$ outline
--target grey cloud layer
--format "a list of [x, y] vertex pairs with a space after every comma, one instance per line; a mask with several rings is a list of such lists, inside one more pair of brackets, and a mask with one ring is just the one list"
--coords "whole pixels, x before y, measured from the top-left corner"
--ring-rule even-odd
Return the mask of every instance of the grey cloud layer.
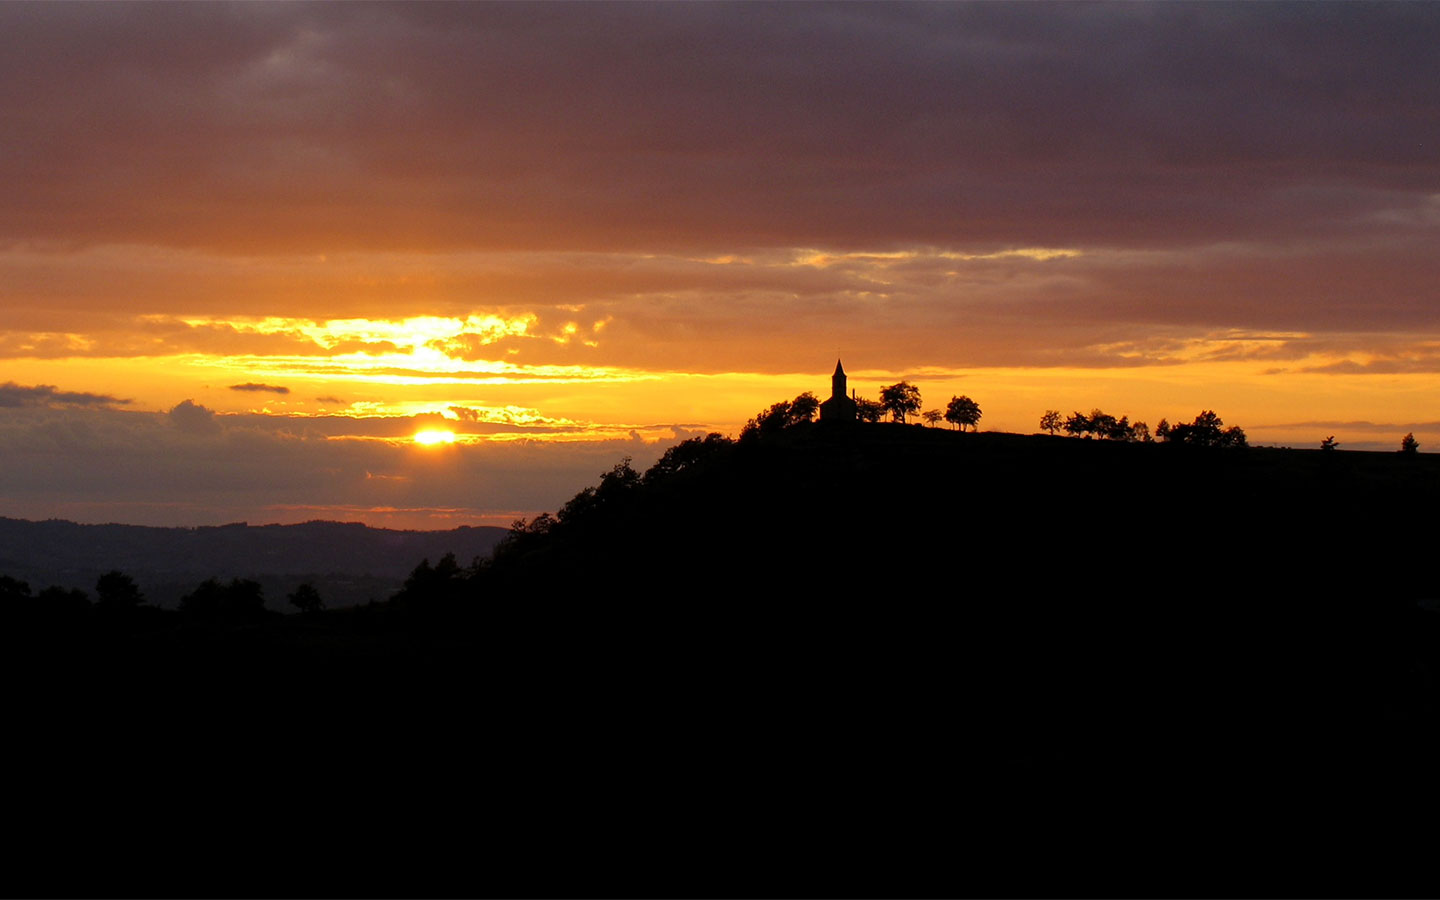
[[[555, 508], [626, 455], [647, 466], [664, 447], [632, 440], [597, 440], [568, 443], [519, 442], [448, 447], [438, 452], [377, 440], [328, 440], [326, 434], [340, 426], [321, 420], [289, 420], [258, 416], [217, 416], [203, 406], [186, 400], [167, 413], [91, 410], [10, 409], [0, 416], [0, 495], [8, 515], [35, 518], [70, 515], [90, 519], [165, 524], [212, 524], [248, 517], [257, 522], [338, 516], [335, 510], [353, 509], [356, 517], [373, 507], [452, 510], [464, 520], [480, 515], [526, 514]], [[370, 431], [410, 433], [414, 420], [369, 420]]]
[[1426, 219], [1426, 196], [1437, 190], [1434, 148], [1440, 145], [1440, 8], [1432, 4], [1034, 4], [341, 4], [133, 5], [7, 4], [0, 12], [0, 104], [7, 120], [7, 199], [0, 201], [0, 236], [17, 241], [125, 241], [224, 248], [493, 248], [636, 249], [976, 242], [1160, 246], [1215, 240], [1346, 234], [1361, 228], [1403, 231]]

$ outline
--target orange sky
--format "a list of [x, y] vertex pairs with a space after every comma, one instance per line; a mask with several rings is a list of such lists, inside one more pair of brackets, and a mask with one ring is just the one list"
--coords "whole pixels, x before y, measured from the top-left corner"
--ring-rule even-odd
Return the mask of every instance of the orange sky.
[[[808, 389], [823, 395], [838, 354], [862, 396], [902, 378], [918, 384], [928, 409], [964, 392], [982, 405], [981, 429], [1033, 432], [1043, 410], [1103, 410], [1153, 424], [1213, 409], [1257, 443], [1312, 447], [1332, 433], [1345, 449], [1395, 449], [1406, 431], [1440, 449], [1440, 163], [1439, 7], [1433, 5], [783, 4], [76, 4], [0, 5], [0, 172], [0, 516], [173, 524], [341, 518], [406, 528], [495, 523], [553, 508], [627, 454], [643, 465], [676, 440], [714, 430], [732, 433], [760, 408]], [[410, 438], [423, 428], [451, 430], [457, 441], [419, 447]]]

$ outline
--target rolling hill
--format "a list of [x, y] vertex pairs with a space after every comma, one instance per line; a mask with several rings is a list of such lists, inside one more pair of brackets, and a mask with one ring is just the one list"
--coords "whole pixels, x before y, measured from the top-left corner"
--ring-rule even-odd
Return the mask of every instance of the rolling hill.
[[264, 584], [269, 607], [284, 611], [286, 593], [305, 580], [314, 582], [331, 608], [387, 598], [423, 558], [437, 560], [449, 552], [467, 564], [476, 557], [487, 556], [507, 530], [488, 527], [463, 527], [447, 531], [421, 532], [370, 528], [362, 524], [316, 521], [293, 525], [250, 526], [243, 523], [215, 527], [169, 528], [111, 524], [91, 525], [58, 520], [36, 522], [0, 517], [0, 573], [24, 580], [36, 589], [53, 584], [92, 592], [98, 575], [117, 568], [135, 579], [151, 603], [172, 608], [181, 596], [206, 578], [252, 578]]

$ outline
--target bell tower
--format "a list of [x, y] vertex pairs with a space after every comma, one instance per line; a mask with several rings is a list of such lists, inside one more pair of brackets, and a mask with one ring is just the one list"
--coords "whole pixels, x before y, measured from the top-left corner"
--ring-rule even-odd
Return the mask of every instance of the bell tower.
[[838, 358], [832, 378], [832, 392], [830, 398], [820, 405], [820, 421], [856, 421], [857, 405], [847, 392], [847, 377]]

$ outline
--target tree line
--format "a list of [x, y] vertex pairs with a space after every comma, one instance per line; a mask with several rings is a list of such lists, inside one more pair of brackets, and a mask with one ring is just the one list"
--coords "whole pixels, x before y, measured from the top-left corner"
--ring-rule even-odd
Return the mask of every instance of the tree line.
[[[28, 582], [0, 574], [0, 616], [11, 622], [72, 625], [83, 622], [99, 625], [121, 625], [145, 619], [178, 616], [182, 621], [232, 624], [252, 624], [278, 614], [266, 609], [262, 585], [252, 579], [232, 578], [227, 582], [217, 578], [207, 579], [180, 599], [178, 610], [165, 610], [149, 604], [143, 592], [132, 577], [118, 570], [113, 570], [99, 576], [94, 587], [94, 600], [83, 590], [53, 585], [34, 592]], [[287, 596], [288, 604], [300, 613], [312, 614], [324, 609], [324, 602], [314, 585], [306, 581]]]
[[[964, 395], [953, 396], [944, 410], [932, 409], [922, 412], [922, 400], [919, 388], [906, 380], [880, 388], [878, 401], [855, 396], [857, 420], [864, 423], [879, 423], [888, 415], [892, 423], [907, 424], [912, 416], [919, 416], [927, 425], [934, 426], [943, 420], [950, 423], [960, 430], [977, 430], [983, 412], [976, 401]], [[820, 400], [808, 390], [792, 400], [777, 402], [748, 420], [741, 430], [740, 437], [746, 439], [759, 435], [773, 433], [798, 424], [815, 421], [820, 409]]]
[[[1225, 426], [1223, 421], [1213, 410], [1203, 410], [1192, 422], [1171, 424], [1163, 418], [1152, 432], [1144, 421], [1129, 422], [1128, 416], [1115, 417], [1097, 408], [1087, 414], [1077, 411], [1067, 417], [1057, 410], [1045, 410], [1039, 421], [1040, 429], [1053, 436], [1061, 432], [1079, 438], [1146, 443], [1158, 442], [1224, 448], [1245, 448], [1249, 446], [1244, 430], [1238, 426]], [[1403, 454], [1417, 454], [1420, 444], [1411, 432], [1401, 439], [1399, 452]], [[1333, 434], [1320, 441], [1321, 451], [1333, 451], [1340, 445]]]
[[1045, 410], [1040, 419], [1040, 428], [1052, 435], [1062, 431], [1069, 435], [1082, 438], [1144, 443], [1161, 442], [1197, 446], [1243, 448], [1248, 446], [1245, 432], [1238, 426], [1226, 427], [1218, 415], [1210, 410], [1202, 411], [1191, 423], [1179, 423], [1172, 425], [1163, 418], [1152, 433], [1147, 423], [1142, 421], [1130, 422], [1127, 416], [1115, 417], [1097, 408], [1087, 414], [1077, 411], [1065, 418], [1058, 410]]

